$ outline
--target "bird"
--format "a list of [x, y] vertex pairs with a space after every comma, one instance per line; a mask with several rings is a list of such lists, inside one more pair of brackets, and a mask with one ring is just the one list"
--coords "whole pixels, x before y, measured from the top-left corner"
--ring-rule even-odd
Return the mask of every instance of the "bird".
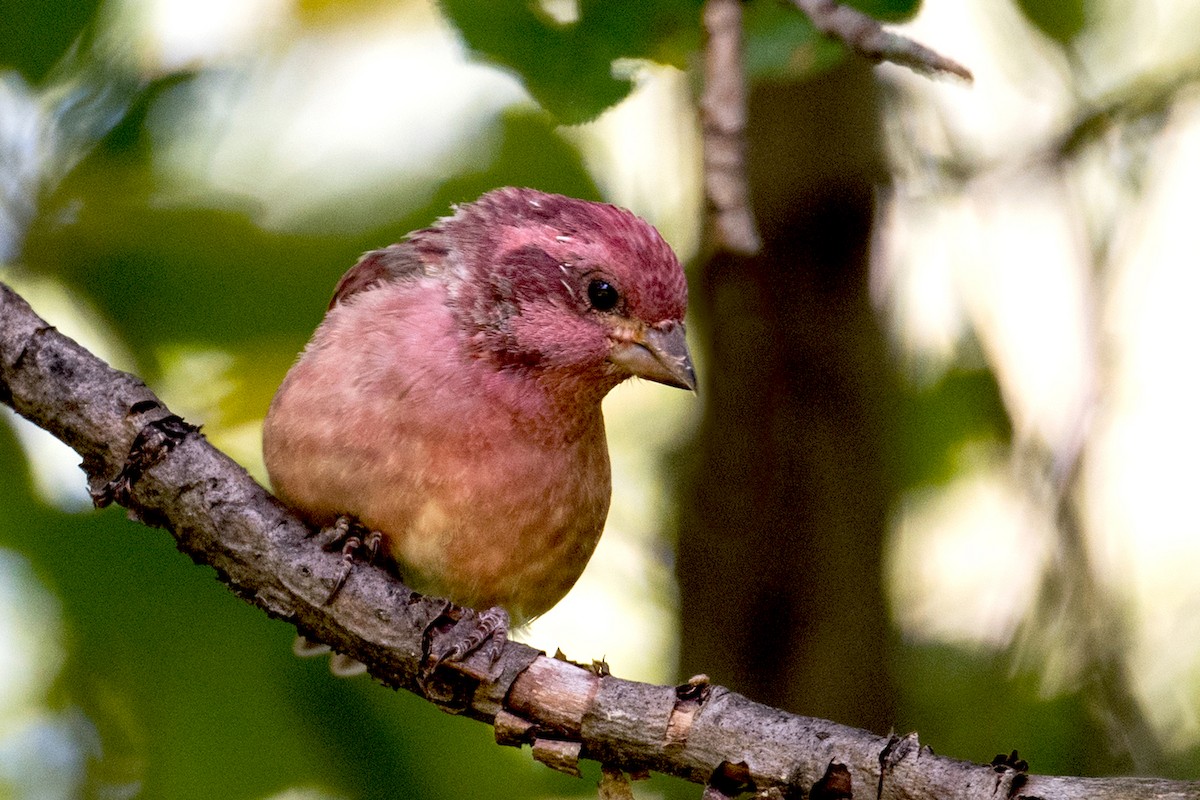
[[264, 421], [262, 452], [274, 493], [315, 529], [359, 531], [345, 552], [365, 544], [413, 590], [480, 611], [498, 610], [501, 628], [524, 625], [553, 607], [574, 585], [595, 549], [609, 510], [612, 482], [601, 401], [612, 389], [632, 376], [695, 392], [697, 380], [686, 338], [687, 282], [678, 258], [654, 227], [623, 207], [508, 186], [488, 192], [395, 244], [365, 253], [339, 280], [324, 317], [276, 392]]

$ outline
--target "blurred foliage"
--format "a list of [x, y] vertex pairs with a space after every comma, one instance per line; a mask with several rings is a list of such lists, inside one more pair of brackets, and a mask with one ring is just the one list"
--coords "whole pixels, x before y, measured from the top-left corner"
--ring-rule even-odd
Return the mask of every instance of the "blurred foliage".
[[1008, 754], [1016, 747], [1035, 773], [1061, 775], [1093, 775], [1111, 770], [1110, 754], [1102, 747], [1080, 747], [1080, 742], [1102, 742], [1106, 734], [1077, 694], [1046, 698], [1040, 690], [1040, 677], [1029, 673], [1013, 675], [1010, 653], [913, 644], [900, 651], [896, 664], [900, 714], [895, 731], [919, 731], [921, 742], [939, 754], [974, 761], [987, 761], [995, 754]]
[[992, 441], [1008, 446], [1011, 442], [1011, 425], [995, 376], [990, 370], [979, 368], [974, 370], [956, 369], [945, 372], [933, 385], [922, 387], [908, 386], [897, 413], [895, 442], [892, 448], [894, 473], [903, 487], [943, 484], [954, 478], [960, 470], [959, 450], [967, 442]]
[[699, 0], [652, 0], [642, 3], [615, 3], [602, 0], [580, 0], [577, 21], [561, 23], [527, 0], [503, 0], [481, 4], [470, 0], [439, 0], [439, 5], [456, 26], [471, 50], [519, 75], [532, 95], [561, 121], [569, 125], [590, 120], [629, 94], [633, 87], [632, 79], [613, 76], [613, 62], [620, 58], [648, 58], [685, 67], [688, 54], [699, 45]]
[[71, 47], [92, 22], [100, 5], [100, 0], [0, 0], [0, 69], [14, 69], [31, 83], [38, 83], [47, 75], [67, 49]]
[[[561, 23], [529, 0], [504, 0], [482, 4], [468, 0], [438, 0], [441, 7], [457, 27], [468, 46], [479, 55], [518, 74], [532, 95], [565, 125], [589, 121], [629, 94], [633, 87], [632, 79], [614, 73], [614, 61], [621, 59], [649, 59], [686, 69], [696, 56], [702, 40], [700, 21], [701, 0], [652, 0], [640, 3], [606, 2], [602, 0], [579, 0], [577, 19]], [[808, 19], [789, 4], [773, 0], [754, 0], [746, 4], [746, 65], [750, 76], [806, 75], [833, 65], [846, 54], [842, 46], [817, 34]], [[919, 5], [918, 0], [859, 0], [847, 4], [886, 21], [899, 21], [913, 16]]]
[[855, 8], [883, 22], [894, 23], [905, 21], [915, 16], [920, 6], [920, 0], [846, 0], [845, 5]]
[[[29, 234], [24, 261], [28, 267], [47, 270], [91, 291], [93, 298], [131, 342], [185, 341], [215, 345], [239, 345], [283, 336], [304, 337], [314, 327], [341, 272], [364, 251], [395, 240], [445, 214], [452, 203], [468, 200], [497, 185], [526, 185], [597, 199], [598, 191], [584, 170], [578, 154], [553, 131], [553, 124], [543, 115], [515, 111], [502, 120], [499, 145], [492, 166], [483, 172], [454, 176], [442, 184], [429, 202], [380, 228], [332, 235], [282, 233], [264, 229], [255, 222], [259, 211], [241, 196], [210, 197], [206, 205], [165, 205], [155, 199], [163, 188], [151, 162], [152, 149], [125, 122], [45, 199], [45, 208]], [[403, 197], [365, 197], [361, 202], [405, 208]], [[187, 310], [163, 314], [173, 298], [188, 298]], [[295, 354], [303, 338], [273, 344]], [[140, 114], [142, 103], [138, 102], [131, 113]], [[145, 93], [154, 94], [160, 87], [152, 85]]]
[[1058, 43], [1064, 45], [1070, 44], [1077, 35], [1083, 31], [1087, 20], [1087, 0], [1016, 0], [1017, 5], [1024, 16], [1043, 33]]
[[744, 60], [747, 75], [758, 79], [771, 78], [785, 78], [794, 74], [821, 70], [832, 66], [841, 60], [844, 54], [843, 46], [818, 34], [809, 19], [784, 3], [759, 1], [745, 4], [744, 23], [746, 33]]
[[[754, 0], [745, 4], [745, 62], [747, 74], [752, 78], [794, 78], [813, 74], [834, 66], [844, 58], [847, 51], [841, 43], [820, 35], [806, 16], [798, 13], [790, 3], [771, 0]], [[860, 0], [845, 3], [882, 21], [897, 22], [911, 18], [919, 8], [918, 0]]]

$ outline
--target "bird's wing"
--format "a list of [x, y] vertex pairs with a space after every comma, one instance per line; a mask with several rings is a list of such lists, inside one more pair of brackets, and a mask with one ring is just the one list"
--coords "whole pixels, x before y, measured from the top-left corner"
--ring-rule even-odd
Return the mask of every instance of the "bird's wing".
[[367, 252], [339, 280], [329, 304], [330, 309], [352, 296], [383, 283], [412, 278], [425, 274], [425, 264], [409, 242], [403, 242], [380, 249]]

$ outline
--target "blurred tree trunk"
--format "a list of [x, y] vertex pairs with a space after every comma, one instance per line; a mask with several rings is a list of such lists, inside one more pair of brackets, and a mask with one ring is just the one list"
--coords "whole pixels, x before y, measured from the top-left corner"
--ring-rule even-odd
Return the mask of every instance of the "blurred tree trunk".
[[868, 258], [876, 185], [886, 179], [878, 142], [877, 93], [870, 68], [857, 61], [806, 83], [758, 85], [751, 92], [748, 129], [751, 196], [765, 242], [762, 254], [749, 260], [720, 255], [702, 265], [694, 291], [700, 345], [705, 351], [704, 417], [699, 436], [682, 459], [696, 470], [682, 488], [678, 565], [683, 619], [682, 665], [687, 674], [701, 671], [760, 702], [881, 732], [892, 726], [894, 701], [889, 672], [889, 627], [882, 587], [882, 545], [894, 489], [885, 461], [896, 388], [884, 338], [869, 299]]

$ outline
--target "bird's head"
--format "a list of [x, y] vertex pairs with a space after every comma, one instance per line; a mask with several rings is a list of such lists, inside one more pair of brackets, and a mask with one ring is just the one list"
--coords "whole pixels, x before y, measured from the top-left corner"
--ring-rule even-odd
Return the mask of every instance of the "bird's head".
[[601, 395], [631, 375], [686, 389], [696, 389], [696, 379], [686, 342], [684, 324], [687, 296], [686, 278], [674, 253], [652, 226], [623, 208], [524, 189], [505, 188], [491, 192], [413, 238], [419, 250], [443, 260], [453, 303], [475, 356], [492, 360], [502, 369], [526, 370], [536, 375], [594, 388]]

